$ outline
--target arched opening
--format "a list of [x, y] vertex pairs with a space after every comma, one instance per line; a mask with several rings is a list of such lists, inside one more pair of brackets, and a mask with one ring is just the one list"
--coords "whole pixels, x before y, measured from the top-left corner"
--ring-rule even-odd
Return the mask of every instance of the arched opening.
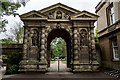
[[53, 39], [55, 39], [57, 36], [59, 38], [60, 37], [65, 40], [67, 49], [67, 67], [70, 67], [71, 59], [71, 38], [69, 33], [64, 29], [53, 29], [49, 34], [47, 40], [47, 55], [48, 67], [50, 67], [51, 54], [50, 45]]
[[67, 49], [65, 40], [60, 37], [55, 37], [57, 38], [53, 39], [50, 45], [51, 59], [53, 60], [57, 59], [58, 56], [59, 58], [59, 59], [63, 60], [67, 60]]

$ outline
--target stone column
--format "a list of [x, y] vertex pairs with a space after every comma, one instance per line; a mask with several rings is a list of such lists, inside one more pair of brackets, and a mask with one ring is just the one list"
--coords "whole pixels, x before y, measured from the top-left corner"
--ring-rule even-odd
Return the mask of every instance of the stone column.
[[74, 48], [73, 53], [74, 57], [72, 58], [74, 58], [73, 65], [73, 71], [75, 71], [79, 68], [78, 63], [79, 65], [79, 56], [78, 58], [79, 54], [79, 39], [78, 34], [79, 32], [77, 28], [74, 28], [73, 35], [74, 33], [73, 38], [74, 38], [73, 43], [74, 41], [73, 45], [74, 43], [73, 50]]
[[40, 50], [41, 48], [40, 53], [40, 58], [39, 67], [39, 71], [46, 71], [47, 69], [47, 65], [46, 52], [46, 41], [45, 28], [42, 28], [41, 37], [41, 41]]
[[91, 61], [92, 66], [91, 67], [93, 68], [90, 68], [94, 71], [95, 69], [96, 71], [99, 66], [99, 63], [97, 61], [96, 54], [95, 43], [94, 32], [94, 28], [91, 28], [91, 59], [92, 63]]
[[28, 34], [28, 30], [25, 26], [24, 29], [24, 35], [23, 44], [24, 42], [23, 47], [23, 60], [26, 60], [27, 58], [27, 51], [28, 45], [27, 47], [28, 40], [27, 38], [28, 36], [27, 32]]
[[28, 53], [27, 50], [28, 52], [27, 48], [28, 50], [28, 45], [27, 45], [29, 41], [28, 39], [29, 35], [28, 37], [29, 33], [29, 27], [28, 29], [25, 25], [24, 27], [24, 37], [23, 41], [24, 39], [23, 44], [23, 57], [20, 63], [18, 64], [20, 64], [19, 67], [19, 71], [27, 71], [27, 67], [26, 66], [28, 62]]

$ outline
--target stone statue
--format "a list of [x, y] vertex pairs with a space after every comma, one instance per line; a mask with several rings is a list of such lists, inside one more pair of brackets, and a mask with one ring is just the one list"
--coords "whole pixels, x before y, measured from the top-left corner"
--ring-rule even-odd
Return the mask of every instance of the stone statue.
[[87, 34], [86, 30], [82, 29], [80, 32], [80, 45], [82, 46], [86, 46], [87, 44]]
[[65, 19], [69, 19], [69, 15], [66, 13], [64, 13], [64, 17]]
[[53, 19], [54, 17], [55, 16], [51, 13], [49, 13], [49, 19]]
[[32, 45], [35, 46], [37, 45], [38, 37], [37, 39], [37, 34], [34, 32], [32, 39]]
[[62, 19], [62, 12], [58, 11], [56, 14], [56, 19]]

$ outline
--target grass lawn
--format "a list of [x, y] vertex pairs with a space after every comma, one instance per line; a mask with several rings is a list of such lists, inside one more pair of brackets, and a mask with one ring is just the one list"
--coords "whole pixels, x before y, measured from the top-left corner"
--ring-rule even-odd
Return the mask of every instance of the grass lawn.
[[64, 60], [60, 61], [64, 64], [67, 64], [67, 61]]
[[50, 61], [50, 64], [52, 64], [56, 61]]

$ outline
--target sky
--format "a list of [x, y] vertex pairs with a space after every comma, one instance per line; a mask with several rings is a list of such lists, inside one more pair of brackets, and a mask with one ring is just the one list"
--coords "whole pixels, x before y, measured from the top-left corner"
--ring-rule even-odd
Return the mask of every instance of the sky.
[[[97, 5], [101, 0], [31, 0], [28, 2], [27, 3], [25, 7], [23, 6], [20, 7], [17, 11], [17, 13], [21, 14], [20, 15], [28, 12], [34, 10], [40, 10], [44, 8], [48, 7], [57, 3], [61, 3], [73, 8], [81, 11], [85, 10], [90, 12], [95, 13], [95, 8]], [[10, 28], [14, 28], [12, 27], [16, 25], [15, 22], [19, 23], [20, 22], [22, 21], [20, 20], [19, 16], [14, 17], [12, 16], [5, 16], [7, 17], [3, 17], [8, 20], [8, 24], [6, 26], [7, 31], [5, 33], [1, 33], [0, 35], [0, 39], [7, 38], [5, 34], [10, 35], [12, 35], [10, 31]]]

